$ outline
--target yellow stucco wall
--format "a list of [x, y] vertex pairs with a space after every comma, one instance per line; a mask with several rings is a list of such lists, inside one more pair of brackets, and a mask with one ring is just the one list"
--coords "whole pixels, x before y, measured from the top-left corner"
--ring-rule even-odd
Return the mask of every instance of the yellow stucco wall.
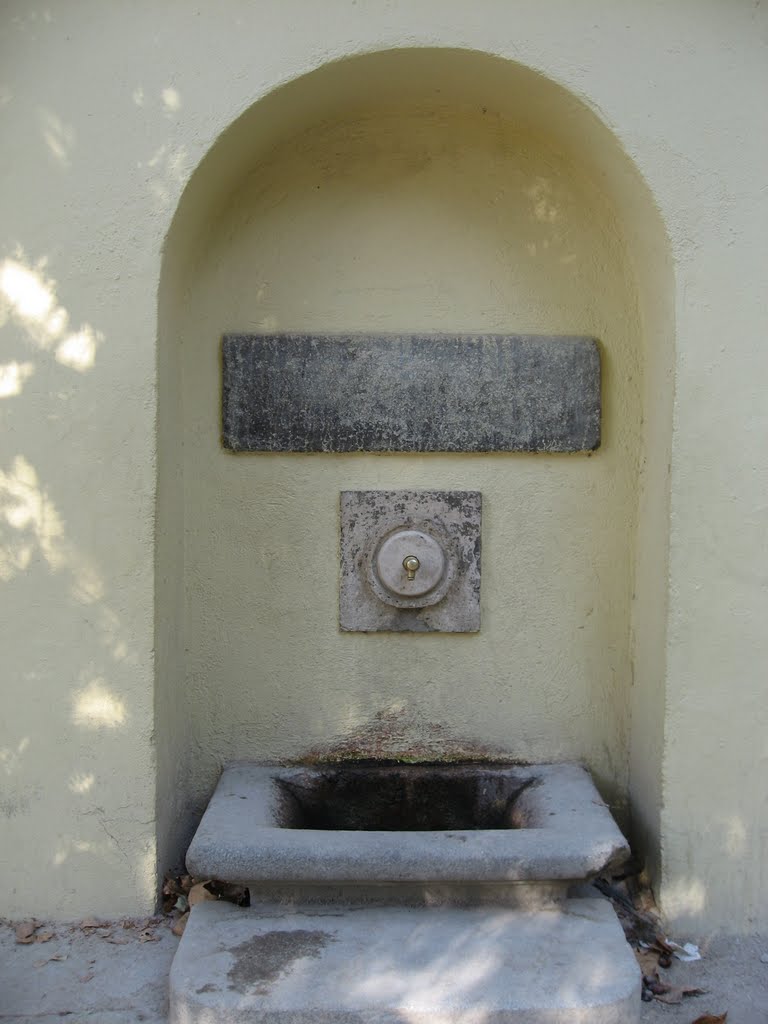
[[[77, 2], [47, 11], [21, 4], [4, 7], [0, 70], [3, 349], [2, 574], [8, 585], [0, 775], [7, 914], [139, 913], [153, 904], [158, 819], [161, 862], [175, 846], [169, 835], [226, 752], [290, 755], [402, 702], [433, 720], [465, 723], [470, 739], [504, 742], [502, 706], [533, 756], [586, 756], [613, 798], [630, 794], [638, 828], [656, 854], [661, 901], [682, 927], [747, 929], [765, 921], [766, 788], [743, 783], [765, 771], [766, 597], [763, 535], [766, 474], [762, 274], [765, 258], [764, 134], [759, 129], [765, 83], [764, 15], [748, 3], [638, 6], [627, 3], [508, 3], [375, 5], [331, 2], [117, 7]], [[607, 345], [606, 447], [593, 459], [326, 459], [234, 458], [215, 451], [214, 335], [227, 328], [368, 326], [371, 308], [379, 329], [461, 328], [595, 332]], [[670, 266], [626, 165], [607, 146], [569, 137], [567, 107], [534, 98], [534, 113], [545, 129], [519, 153], [506, 133], [497, 162], [477, 158], [496, 140], [474, 110], [449, 116], [450, 134], [478, 142], [412, 176], [385, 147], [375, 171], [369, 158], [381, 117], [342, 149], [370, 236], [358, 245], [331, 161], [322, 204], [300, 202], [307, 166], [290, 162], [291, 138], [312, 111], [277, 118], [261, 138], [231, 150], [233, 195], [205, 246], [183, 223], [170, 244], [189, 247], [190, 266], [170, 266], [157, 313], [163, 239], [191, 173], [230, 123], [280, 83], [354, 53], [415, 46], [473, 48], [531, 66], [570, 91], [608, 127], [642, 175], [669, 234]], [[421, 675], [404, 694], [394, 672], [377, 671], [375, 701], [365, 681], [383, 638], [337, 637], [335, 620], [335, 496], [341, 486], [478, 486], [486, 496], [483, 632], [477, 639], [420, 637]], [[546, 238], [547, 194], [530, 193], [541, 177], [554, 185], [584, 277], [578, 286], [555, 250], [528, 251]], [[431, 149], [441, 117], [404, 117], [398, 96], [394, 134]], [[273, 582], [275, 546], [311, 566]], [[401, 263], [390, 258], [411, 219], [419, 226], [419, 243]], [[367, 198], [374, 175], [387, 171], [387, 216]], [[520, 661], [557, 682], [553, 691], [514, 677]], [[474, 246], [473, 277], [452, 261], [450, 246]], [[299, 252], [313, 283], [299, 294], [289, 286]], [[511, 184], [500, 219], [491, 215], [486, 191]], [[282, 147], [258, 180], [245, 177], [273, 141]], [[156, 507], [156, 354], [160, 370], [159, 497]], [[333, 129], [327, 126], [301, 143], [327, 156]], [[457, 197], [446, 215], [422, 201], [427, 193]], [[603, 613], [582, 631], [588, 606], [571, 600], [574, 587]], [[234, 588], [253, 592], [255, 615], [234, 607]], [[270, 188], [289, 175], [288, 201], [270, 206]], [[484, 699], [451, 686], [474, 671]], [[363, 298], [361, 260], [375, 268], [375, 291]], [[197, 199], [210, 222], [214, 189], [202, 182]], [[519, 549], [520, 517], [527, 513], [533, 547]], [[407, 654], [408, 641], [387, 639], [385, 657]], [[309, 533], [299, 507], [311, 492], [315, 505]], [[180, 436], [188, 447], [187, 473], [173, 451]], [[533, 601], [508, 584], [533, 579]], [[509, 507], [509, 488], [526, 493], [517, 511]], [[626, 379], [642, 351], [643, 380]], [[416, 274], [426, 259], [435, 267], [432, 279]], [[318, 259], [318, 231], [333, 259]], [[191, 772], [191, 790], [168, 783]], [[541, 261], [523, 272], [522, 250]], [[155, 592], [154, 536], [160, 534]], [[276, 608], [281, 631], [267, 633]]]

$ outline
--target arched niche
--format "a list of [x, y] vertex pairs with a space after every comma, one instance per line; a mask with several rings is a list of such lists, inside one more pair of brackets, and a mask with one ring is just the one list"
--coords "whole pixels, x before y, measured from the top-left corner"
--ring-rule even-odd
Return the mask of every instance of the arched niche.
[[[671, 430], [673, 286], [664, 228], [647, 188], [615, 137], [583, 101], [531, 69], [485, 54], [444, 48], [383, 51], [326, 65], [253, 103], [221, 136], [188, 182], [166, 241], [159, 295], [156, 711], [159, 867], [176, 862], [224, 760], [288, 761], [329, 755], [460, 758], [477, 753], [530, 760], [582, 759], [590, 766], [602, 790], [654, 857], [657, 853], [662, 760], [668, 456]], [[589, 334], [600, 338], [603, 363], [603, 445], [593, 456], [467, 455], [231, 455], [220, 446], [220, 336], [231, 331], [469, 331]], [[337, 627], [337, 502], [340, 489], [472, 488], [484, 492], [483, 627], [479, 636], [341, 635]]]

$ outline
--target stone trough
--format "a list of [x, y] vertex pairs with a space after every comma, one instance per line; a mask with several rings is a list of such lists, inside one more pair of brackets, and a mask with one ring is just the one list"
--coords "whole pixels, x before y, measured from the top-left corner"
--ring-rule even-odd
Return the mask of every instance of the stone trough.
[[572, 886], [625, 859], [629, 848], [585, 770], [578, 765], [324, 765], [290, 768], [235, 764], [225, 770], [189, 850], [186, 865], [194, 876], [248, 884], [252, 903], [248, 910], [211, 902], [194, 907], [170, 975], [173, 1024], [338, 1022], [368, 1024], [513, 1024], [584, 1022], [627, 1024], [639, 1019], [639, 973], [611, 906], [600, 899], [568, 897]]

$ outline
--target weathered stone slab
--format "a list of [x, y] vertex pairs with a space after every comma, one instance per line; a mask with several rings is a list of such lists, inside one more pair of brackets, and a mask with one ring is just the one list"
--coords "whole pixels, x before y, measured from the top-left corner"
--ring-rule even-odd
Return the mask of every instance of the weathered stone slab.
[[600, 356], [596, 340], [584, 337], [505, 335], [228, 335], [223, 340], [223, 444], [234, 451], [369, 452], [493, 452], [497, 451], [574, 452], [596, 449], [600, 442]]
[[635, 1024], [640, 1018], [640, 970], [609, 902], [594, 899], [570, 900], [560, 908], [532, 913], [507, 909], [287, 907], [254, 906], [247, 911], [224, 902], [204, 902], [194, 907], [172, 966], [170, 980], [170, 1019], [173, 1024], [407, 1024]]
[[[339, 603], [339, 625], [343, 631], [474, 632], [480, 630], [481, 542], [482, 497], [477, 491], [403, 491], [343, 491], [340, 498], [341, 552]], [[398, 552], [393, 564], [405, 586], [402, 593], [393, 592], [382, 577], [378, 557], [384, 545], [415, 530], [429, 538], [443, 557], [441, 571], [425, 581], [426, 593], [406, 593], [411, 586], [420, 591], [419, 579], [428, 571], [424, 552], [413, 584], [406, 583], [402, 557], [411, 549], [407, 546]]]

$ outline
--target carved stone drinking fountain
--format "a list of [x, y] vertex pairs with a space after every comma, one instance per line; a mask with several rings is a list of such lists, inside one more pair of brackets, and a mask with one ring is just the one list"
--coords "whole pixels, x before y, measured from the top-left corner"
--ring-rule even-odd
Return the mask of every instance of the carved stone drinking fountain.
[[[292, 766], [235, 763], [225, 768], [187, 854], [187, 868], [194, 876], [247, 885], [251, 907], [209, 901], [193, 907], [171, 973], [171, 1021], [175, 1024], [627, 1024], [639, 1021], [639, 970], [609, 902], [583, 894], [584, 882], [628, 857], [628, 847], [585, 769], [576, 764], [408, 764], [359, 761]], [[519, 337], [277, 338], [230, 336], [224, 342], [224, 444], [234, 451], [585, 451], [600, 443], [599, 351], [593, 340]], [[343, 632], [477, 632], [480, 628], [481, 495], [474, 491], [344, 491], [340, 499], [339, 629]], [[445, 417], [445, 394], [455, 415]]]
[[601, 899], [568, 897], [574, 885], [627, 857], [628, 847], [584, 769], [575, 765], [331, 765], [289, 768], [237, 764], [226, 768], [187, 855], [187, 867], [194, 876], [247, 884], [251, 908], [207, 901], [193, 908], [171, 975], [173, 1024], [269, 1022], [571, 1022], [627, 1024], [639, 1018], [638, 969], [610, 904]]

